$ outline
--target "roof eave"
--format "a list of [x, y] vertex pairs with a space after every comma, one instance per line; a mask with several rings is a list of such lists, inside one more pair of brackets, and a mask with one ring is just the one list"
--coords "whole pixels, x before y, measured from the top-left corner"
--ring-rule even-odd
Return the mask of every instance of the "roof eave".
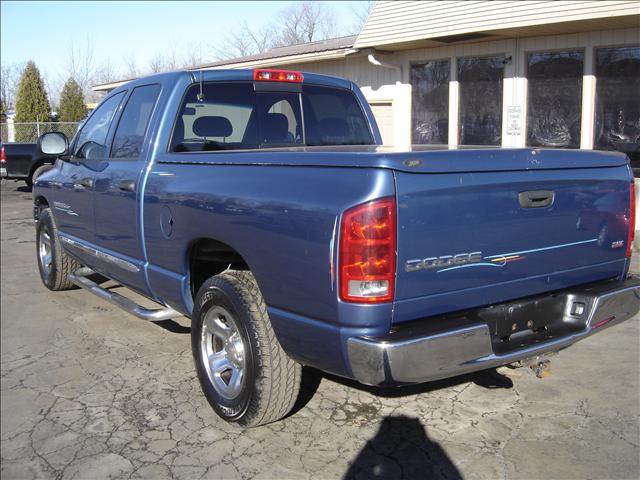
[[[223, 65], [213, 65], [204, 67], [186, 69], [187, 71], [206, 70], [232, 69], [253, 68], [260, 68], [270, 66], [281, 66], [290, 64], [307, 63], [319, 60], [326, 61], [344, 58], [348, 54], [354, 54], [354, 48], [339, 48], [341, 49], [330, 50], [319, 52], [300, 54], [249, 61], [230, 63], [226, 63]], [[107, 92], [119, 87], [135, 79], [129, 79], [120, 81], [92, 86], [92, 90], [98, 92]]]

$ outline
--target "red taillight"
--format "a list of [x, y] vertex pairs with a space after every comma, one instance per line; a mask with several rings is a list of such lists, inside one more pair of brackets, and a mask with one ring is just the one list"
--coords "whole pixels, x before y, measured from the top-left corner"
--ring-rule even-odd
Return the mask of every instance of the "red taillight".
[[629, 221], [628, 225], [629, 225], [627, 244], [626, 256], [630, 257], [632, 253], [632, 248], [635, 235], [635, 218], [636, 214], [635, 207], [636, 202], [635, 195], [635, 187], [634, 182], [630, 182], [630, 192]]
[[357, 206], [345, 212], [342, 218], [340, 233], [339, 268], [340, 296], [343, 301], [361, 303], [379, 303], [393, 300], [395, 279], [396, 247], [396, 207], [394, 198], [385, 198]]
[[303, 76], [300, 72], [281, 70], [262, 69], [260, 70], [254, 70], [254, 74], [253, 77], [254, 81], [273, 81], [280, 82], [301, 83], [303, 80]]
[[0, 148], [0, 163], [6, 163], [6, 155], [5, 148], [4, 146]]

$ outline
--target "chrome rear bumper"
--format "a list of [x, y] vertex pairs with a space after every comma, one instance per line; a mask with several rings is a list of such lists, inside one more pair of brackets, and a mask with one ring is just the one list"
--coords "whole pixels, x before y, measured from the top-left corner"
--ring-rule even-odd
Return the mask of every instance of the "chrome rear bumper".
[[[455, 324], [466, 323], [465, 326], [421, 335], [420, 330], [428, 330], [429, 319], [422, 320], [418, 326], [409, 327], [381, 338], [352, 337], [347, 342], [350, 365], [354, 378], [362, 383], [370, 385], [416, 383], [426, 382], [455, 376], [479, 370], [500, 366], [562, 349], [594, 333], [633, 317], [640, 311], [640, 278], [631, 277], [624, 281], [614, 282], [610, 281], [522, 301], [515, 302], [465, 313], [450, 319]], [[496, 308], [507, 321], [511, 312], [533, 305], [540, 316], [553, 312], [560, 312], [559, 318], [552, 319], [548, 322], [550, 334], [535, 334], [532, 330], [528, 343], [515, 338], [516, 347], [505, 349], [501, 347], [505, 340], [496, 337], [496, 324], [489, 321], [485, 323], [474, 323], [470, 319], [495, 318]], [[578, 314], [580, 308], [576, 304], [582, 304], [582, 313]]]

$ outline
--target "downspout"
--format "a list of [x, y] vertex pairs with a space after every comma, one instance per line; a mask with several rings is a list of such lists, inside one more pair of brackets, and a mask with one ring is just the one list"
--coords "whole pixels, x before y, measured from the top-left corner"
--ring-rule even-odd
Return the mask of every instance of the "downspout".
[[397, 65], [382, 62], [376, 58], [374, 53], [369, 53], [367, 58], [370, 64], [377, 66], [392, 69], [397, 71], [400, 78], [396, 82], [397, 84], [401, 83], [402, 79], [402, 67]]

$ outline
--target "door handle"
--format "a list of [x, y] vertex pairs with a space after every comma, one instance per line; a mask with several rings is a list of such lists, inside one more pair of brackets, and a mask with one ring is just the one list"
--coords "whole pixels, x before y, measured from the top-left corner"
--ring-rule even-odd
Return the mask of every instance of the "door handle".
[[135, 181], [131, 180], [124, 180], [120, 182], [119, 182], [118, 186], [119, 190], [127, 192], [134, 192], [136, 187]]
[[539, 190], [541, 191], [534, 191], [520, 192], [518, 195], [519, 203], [522, 208], [542, 208], [550, 206], [554, 200], [554, 191]]
[[74, 188], [92, 188], [93, 186], [93, 179], [89, 178], [84, 178], [74, 183], [73, 184]]

